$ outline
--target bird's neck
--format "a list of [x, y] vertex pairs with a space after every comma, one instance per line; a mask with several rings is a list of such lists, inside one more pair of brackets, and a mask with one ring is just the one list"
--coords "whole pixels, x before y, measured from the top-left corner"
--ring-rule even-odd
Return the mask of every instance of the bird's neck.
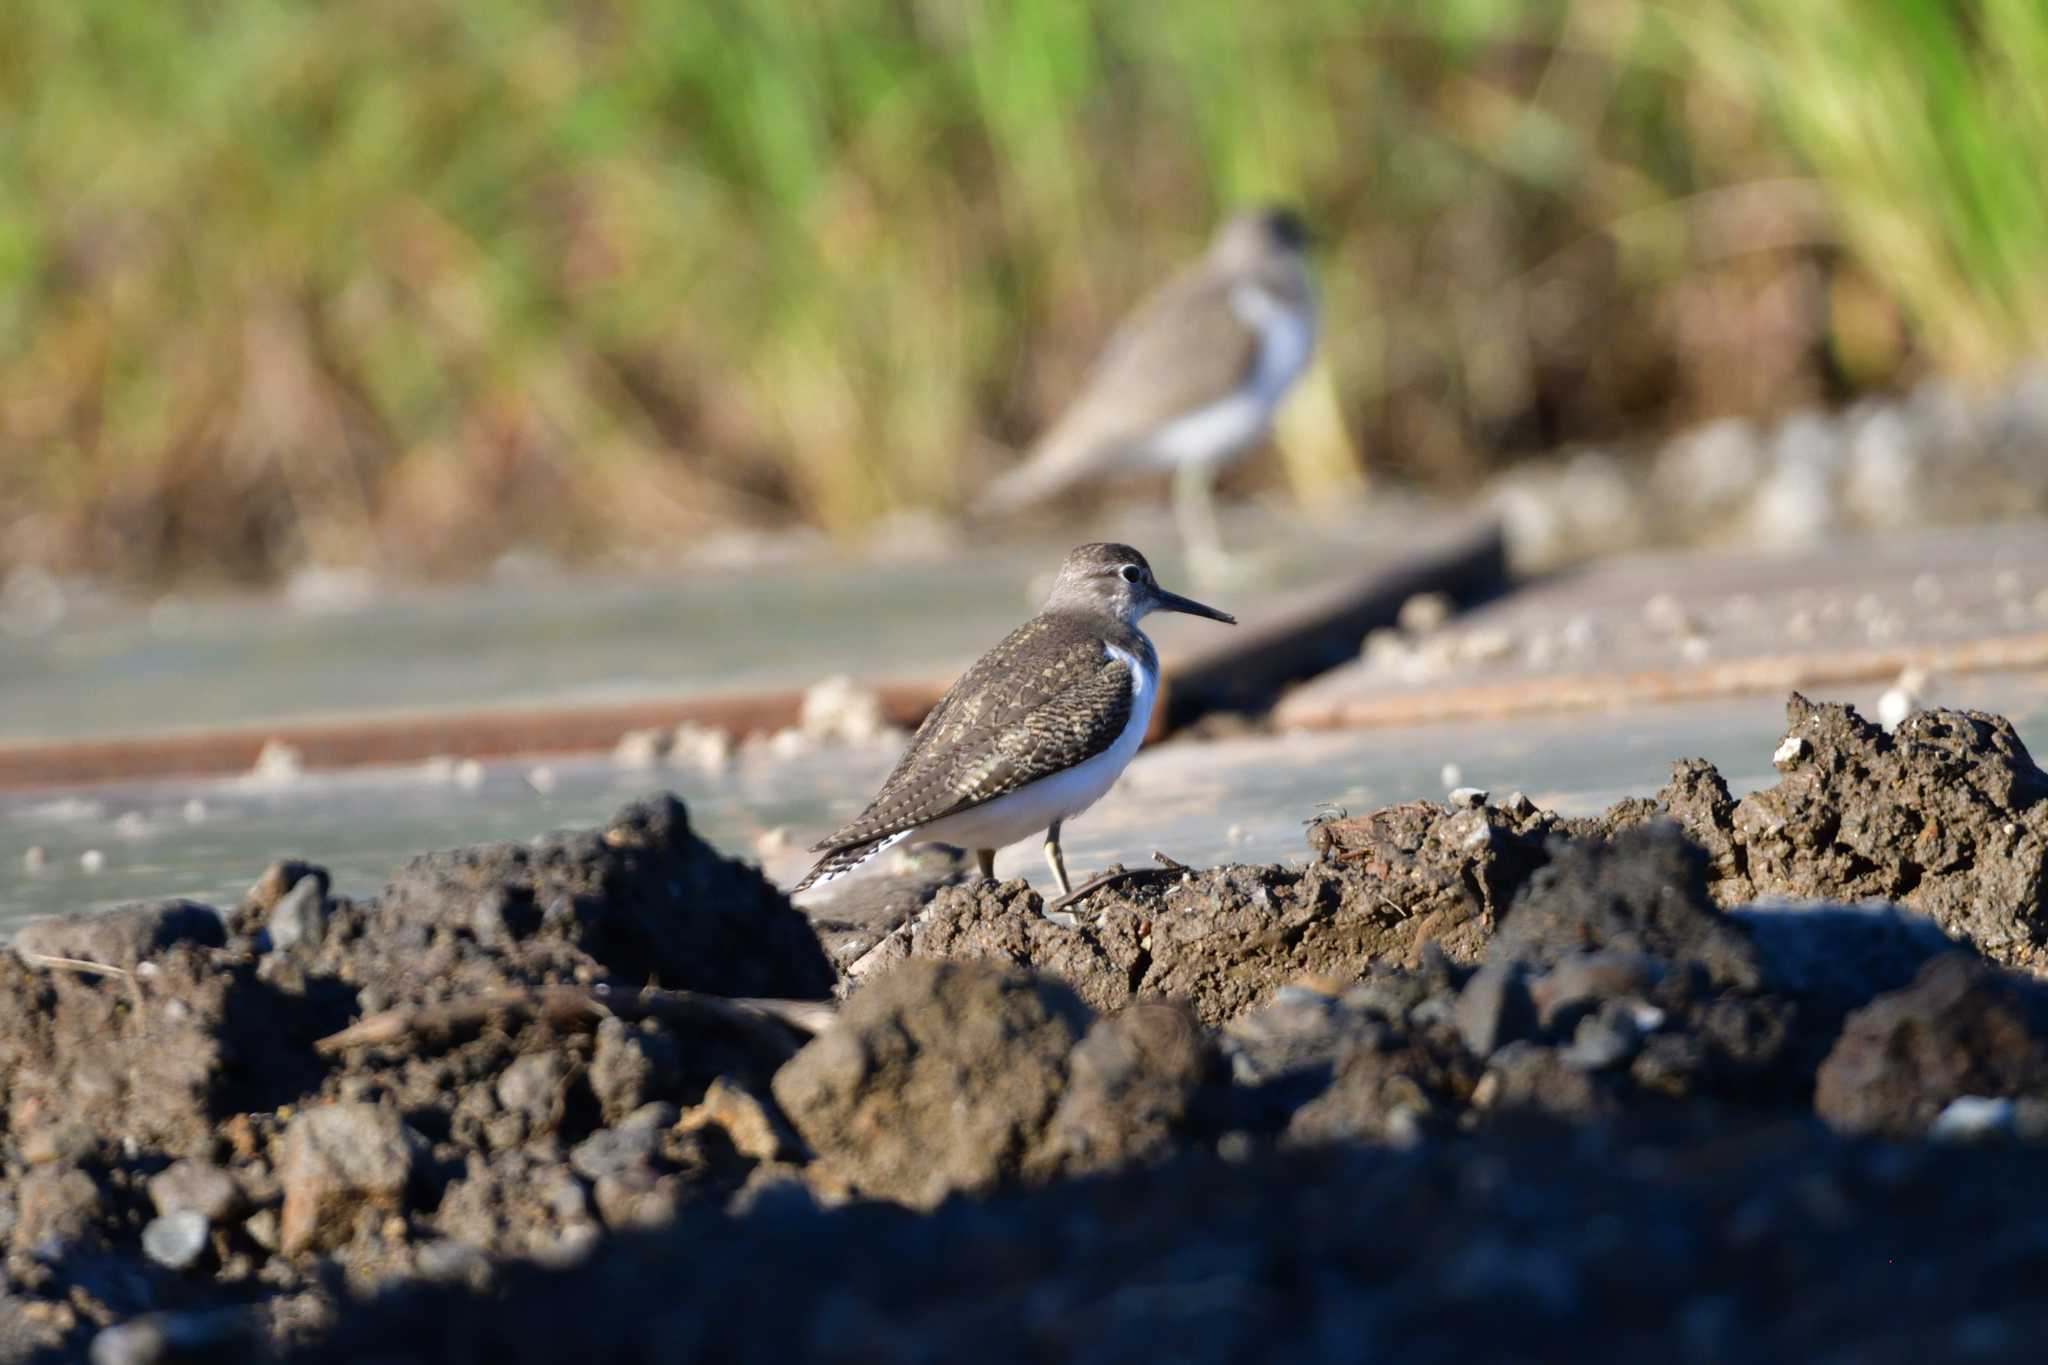
[[1136, 624], [1111, 611], [1094, 608], [1069, 606], [1061, 608], [1050, 608], [1044, 615], [1064, 617], [1075, 626], [1103, 640], [1108, 644], [1137, 658], [1149, 669], [1157, 669], [1156, 651], [1150, 639]]

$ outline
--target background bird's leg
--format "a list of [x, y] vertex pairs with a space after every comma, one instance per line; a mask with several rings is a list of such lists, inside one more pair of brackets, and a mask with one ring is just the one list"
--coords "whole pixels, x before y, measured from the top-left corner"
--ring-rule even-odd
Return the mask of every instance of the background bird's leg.
[[1046, 859], [1053, 873], [1057, 885], [1062, 896], [1069, 894], [1071, 889], [1069, 879], [1064, 864], [1059, 842], [1061, 822], [1056, 820], [1049, 827], [1044, 847]]
[[1185, 461], [1174, 470], [1172, 498], [1177, 525], [1191, 563], [1205, 561], [1220, 564], [1225, 558], [1214, 502], [1213, 483], [1214, 472], [1200, 461]]
[[994, 863], [997, 850], [990, 848], [975, 849], [975, 854], [979, 868], [980, 876], [983, 881], [995, 881], [994, 870]]

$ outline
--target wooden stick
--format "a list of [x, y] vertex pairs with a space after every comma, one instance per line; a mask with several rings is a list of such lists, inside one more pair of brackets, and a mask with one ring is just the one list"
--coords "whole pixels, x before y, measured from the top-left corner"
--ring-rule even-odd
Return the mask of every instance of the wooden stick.
[[87, 960], [40, 953], [16, 948], [16, 955], [29, 966], [71, 971], [83, 975], [122, 979], [126, 983], [139, 1018], [145, 1006], [139, 979], [135, 973], [127, 969]]
[[58, 956], [17, 949], [17, 955], [29, 966], [61, 969], [94, 976], [132, 978], [132, 973], [127, 969], [88, 960]]
[[1189, 870], [1187, 865], [1156, 850], [1152, 856], [1160, 864], [1159, 868], [1140, 867], [1114, 870], [1097, 875], [1045, 906], [1045, 914], [1057, 913], [1097, 890], [1135, 876], [1163, 871], [1170, 872], [1184, 872]]
[[561, 1030], [591, 1029], [606, 1016], [632, 1020], [655, 1018], [674, 1023], [720, 1022], [756, 1034], [772, 1031], [778, 1044], [787, 1043], [792, 1033], [805, 1039], [821, 1031], [837, 1016], [833, 1002], [722, 997], [691, 991], [611, 991], [601, 987], [548, 986], [530, 990], [507, 990], [433, 1006], [401, 1007], [379, 1012], [315, 1043], [316, 1051], [327, 1056], [353, 1048], [394, 1043], [416, 1036], [444, 1036], [479, 1031], [496, 1017], [537, 1019]]

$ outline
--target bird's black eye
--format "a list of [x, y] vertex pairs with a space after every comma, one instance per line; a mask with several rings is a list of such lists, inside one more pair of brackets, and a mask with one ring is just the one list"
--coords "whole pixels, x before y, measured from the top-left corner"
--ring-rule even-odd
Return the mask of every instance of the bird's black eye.
[[1128, 564], [1121, 568], [1121, 577], [1127, 582], [1136, 584], [1143, 579], [1144, 572], [1138, 565]]

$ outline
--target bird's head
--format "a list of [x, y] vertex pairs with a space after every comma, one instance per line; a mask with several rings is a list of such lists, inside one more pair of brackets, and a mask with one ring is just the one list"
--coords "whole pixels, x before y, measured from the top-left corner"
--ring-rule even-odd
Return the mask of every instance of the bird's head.
[[1092, 543], [1077, 547], [1064, 559], [1047, 600], [1045, 609], [1107, 612], [1130, 626], [1152, 611], [1179, 612], [1236, 625], [1234, 616], [1159, 587], [1145, 557], [1131, 546], [1115, 543]]
[[1249, 268], [1271, 262], [1299, 262], [1312, 242], [1304, 220], [1292, 207], [1265, 205], [1240, 211], [1226, 220], [1218, 230], [1211, 248], [1211, 255], [1221, 263], [1234, 268]]

